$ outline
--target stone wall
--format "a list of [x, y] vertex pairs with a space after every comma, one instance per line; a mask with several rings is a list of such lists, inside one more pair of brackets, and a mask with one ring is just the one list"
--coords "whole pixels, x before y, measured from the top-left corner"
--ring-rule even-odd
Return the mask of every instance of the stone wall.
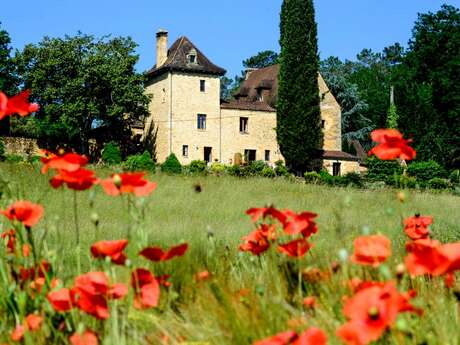
[[[276, 112], [258, 111], [231, 109], [221, 109], [221, 118], [222, 142], [221, 146], [222, 154], [222, 163], [229, 164], [233, 164], [235, 153], [240, 153], [244, 156], [245, 150], [256, 150], [256, 160], [265, 160], [265, 151], [269, 151], [268, 163], [273, 163], [279, 160], [284, 160], [279, 149], [276, 137]], [[240, 132], [240, 117], [244, 117], [248, 119], [247, 126], [247, 132]]]
[[320, 92], [321, 102], [321, 118], [324, 122], [324, 138], [323, 149], [333, 151], [342, 151], [341, 128], [341, 110], [340, 106], [330, 91], [321, 75], [319, 75], [318, 81], [321, 93]]
[[340, 160], [325, 160], [324, 159], [323, 164], [324, 169], [328, 171], [328, 173], [332, 175], [333, 173], [333, 163], [337, 162], [341, 163], [340, 175], [342, 176], [348, 173], [363, 173], [366, 171], [361, 168], [359, 163], [358, 161]]
[[2, 137], [5, 147], [6, 154], [10, 154], [19, 155], [26, 157], [28, 157], [40, 154], [40, 150], [37, 143], [37, 139], [33, 139], [18, 137]]

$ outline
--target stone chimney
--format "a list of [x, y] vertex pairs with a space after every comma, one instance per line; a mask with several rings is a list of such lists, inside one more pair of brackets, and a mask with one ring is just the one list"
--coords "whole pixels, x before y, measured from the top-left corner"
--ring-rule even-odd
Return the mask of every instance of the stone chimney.
[[156, 68], [160, 67], [165, 63], [167, 59], [168, 45], [168, 33], [165, 29], [161, 29], [157, 32], [156, 37]]

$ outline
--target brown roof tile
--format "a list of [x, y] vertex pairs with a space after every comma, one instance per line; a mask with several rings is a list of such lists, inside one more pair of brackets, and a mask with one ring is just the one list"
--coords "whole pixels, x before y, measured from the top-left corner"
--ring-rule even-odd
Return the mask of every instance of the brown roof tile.
[[359, 159], [358, 157], [348, 153], [340, 151], [324, 151], [323, 155], [323, 159], [330, 160], [343, 160], [354, 161], [358, 161]]
[[[153, 77], [168, 71], [179, 71], [204, 74], [223, 75], [227, 72], [222, 68], [214, 64], [184, 35], [177, 40], [173, 44], [168, 51], [168, 57], [164, 64], [158, 68], [155, 66], [146, 73], [148, 77]], [[192, 50], [195, 50], [197, 54], [197, 63], [195, 64], [188, 63], [187, 56]]]
[[229, 101], [222, 101], [221, 104], [221, 108], [224, 109], [231, 109], [248, 110], [257, 111], [276, 112], [276, 110], [268, 104], [264, 102], [253, 102], [238, 100], [233, 100]]

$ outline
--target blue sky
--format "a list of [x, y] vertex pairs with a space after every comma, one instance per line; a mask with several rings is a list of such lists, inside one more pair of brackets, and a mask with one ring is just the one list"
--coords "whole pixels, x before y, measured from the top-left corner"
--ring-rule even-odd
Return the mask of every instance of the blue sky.
[[[53, 37], [68, 34], [73, 35], [78, 31], [99, 36], [108, 34], [130, 36], [139, 44], [137, 52], [141, 55], [138, 65], [139, 72], [151, 67], [155, 62], [155, 32], [160, 28], [166, 28], [170, 34], [170, 45], [179, 36], [186, 35], [215, 63], [225, 68], [232, 77], [243, 69], [240, 61], [262, 50], [279, 50], [279, 14], [282, 0], [197, 0], [193, 1], [177, 0], [31, 0], [16, 1], [2, 0], [0, 19], [3, 28], [10, 33], [14, 48], [22, 48], [25, 44], [39, 42], [44, 35]], [[418, 12], [437, 11], [445, 1], [439, 0], [316, 0], [316, 5], [320, 53], [322, 58], [332, 55], [352, 59], [363, 47], [378, 50], [395, 42], [406, 44]], [[446, 0], [450, 4], [460, 8], [460, 0]]]

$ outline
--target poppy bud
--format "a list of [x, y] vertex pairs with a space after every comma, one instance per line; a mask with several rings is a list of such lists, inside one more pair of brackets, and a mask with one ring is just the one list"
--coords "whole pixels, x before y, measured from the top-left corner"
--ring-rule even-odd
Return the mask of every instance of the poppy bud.
[[398, 280], [402, 279], [405, 273], [406, 269], [403, 263], [396, 265], [396, 276]]
[[370, 319], [374, 320], [378, 320], [379, 318], [379, 311], [377, 307], [373, 307], [369, 309], [368, 314], [370, 318]]
[[404, 203], [406, 198], [406, 197], [405, 193], [401, 192], [398, 192], [397, 196], [399, 201], [402, 203]]
[[113, 180], [113, 182], [118, 189], [121, 187], [122, 181], [121, 176], [118, 174], [114, 174], [112, 178]]
[[99, 222], [99, 218], [97, 213], [92, 213], [90, 217], [91, 218], [91, 222], [96, 226], [98, 226]]
[[341, 267], [340, 263], [339, 263], [335, 261], [331, 264], [331, 269], [333, 273], [337, 273], [340, 269]]

